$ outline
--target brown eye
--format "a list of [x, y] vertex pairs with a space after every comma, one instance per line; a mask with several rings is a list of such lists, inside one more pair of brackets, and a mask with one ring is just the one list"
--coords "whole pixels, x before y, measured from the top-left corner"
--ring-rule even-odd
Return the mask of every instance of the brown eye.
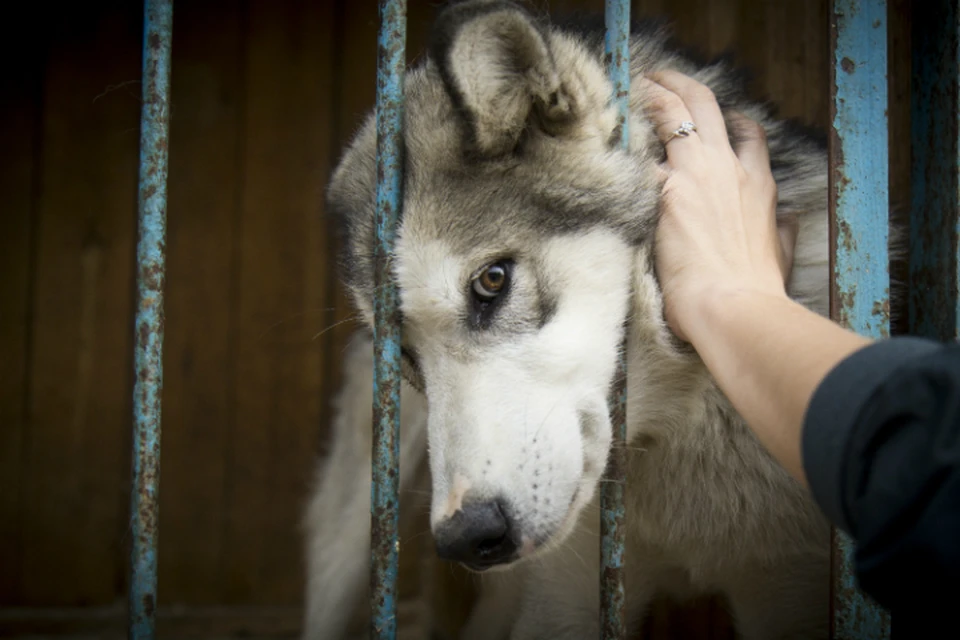
[[508, 278], [507, 268], [501, 261], [490, 265], [483, 270], [473, 281], [473, 291], [481, 298], [485, 300], [493, 299], [505, 289]]

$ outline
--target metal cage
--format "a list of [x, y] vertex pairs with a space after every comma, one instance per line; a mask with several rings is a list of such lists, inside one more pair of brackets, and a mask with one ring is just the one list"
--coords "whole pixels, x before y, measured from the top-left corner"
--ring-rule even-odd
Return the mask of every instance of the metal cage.
[[[834, 319], [866, 336], [889, 336], [887, 48], [887, 8], [885, 0], [831, 0], [832, 131], [830, 136], [831, 312]], [[160, 457], [163, 318], [170, 73], [171, 69], [172, 0], [146, 0], [144, 13], [143, 100], [141, 119], [134, 411], [131, 574], [129, 588], [129, 638], [142, 640], [154, 638], [157, 583], [157, 528]], [[929, 0], [914, 10], [912, 117], [912, 201], [911, 205], [909, 326], [911, 333], [947, 340], [958, 338], [960, 263], [958, 259], [958, 41], [957, 0]], [[395, 638], [398, 565], [399, 357], [398, 295], [387, 268], [403, 200], [402, 130], [406, 27], [406, 0], [380, 0], [377, 91], [377, 263], [374, 399], [373, 480], [371, 500], [372, 638]], [[601, 638], [625, 638], [623, 566], [623, 495], [624, 447], [613, 445], [601, 496]], [[890, 638], [890, 617], [858, 592], [852, 574], [853, 546], [843, 535], [834, 534], [831, 637], [849, 639]], [[606, 50], [620, 121], [621, 145], [628, 142], [630, 0], [606, 0]], [[626, 385], [621, 381], [610, 398], [616, 441], [625, 439]]]

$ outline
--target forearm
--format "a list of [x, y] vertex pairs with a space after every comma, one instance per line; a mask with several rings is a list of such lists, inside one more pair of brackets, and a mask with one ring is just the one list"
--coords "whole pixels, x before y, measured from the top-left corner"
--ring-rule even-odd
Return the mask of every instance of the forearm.
[[685, 327], [685, 332], [721, 388], [766, 448], [796, 478], [806, 484], [801, 455], [801, 434], [805, 413], [816, 388], [830, 370], [842, 360], [872, 341], [844, 329], [787, 298], [745, 291], [723, 292], [716, 291], [701, 297], [698, 313], [690, 315], [690, 325]]

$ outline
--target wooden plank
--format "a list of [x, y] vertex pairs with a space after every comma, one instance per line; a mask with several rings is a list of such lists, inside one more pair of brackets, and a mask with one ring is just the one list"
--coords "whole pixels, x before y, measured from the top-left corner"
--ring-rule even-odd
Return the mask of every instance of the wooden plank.
[[960, 148], [958, 114], [960, 103], [959, 55], [960, 29], [958, 0], [929, 0], [913, 7], [911, 140], [912, 144], [912, 203], [911, 207], [909, 333], [951, 343], [960, 337], [960, 247], [958, 209], [960, 205], [960, 171], [958, 165]]
[[665, 7], [667, 3], [666, 0], [633, 0], [631, 9], [631, 13], [639, 18], [649, 17], [654, 18], [664, 18], [668, 17], [668, 12]]
[[804, 86], [804, 104], [802, 112], [802, 118], [804, 122], [825, 132], [829, 126], [829, 41], [828, 0], [809, 0], [803, 4], [807, 7], [802, 24], [806, 54], [801, 75], [792, 80]]
[[[21, 488], [22, 475], [27, 471], [22, 457], [29, 426], [26, 402], [28, 387], [31, 337], [30, 314], [32, 303], [31, 279], [35, 260], [35, 232], [33, 213], [39, 181], [38, 163], [41, 157], [41, 145], [39, 112], [42, 100], [40, 82], [45, 62], [45, 39], [38, 33], [31, 33], [36, 39], [27, 38], [28, 50], [19, 52], [15, 63], [0, 63], [0, 72], [4, 76], [5, 92], [0, 104], [0, 137], [4, 142], [4, 152], [0, 157], [0, 200], [3, 204], [3, 213], [0, 217], [0, 319], [0, 469], [0, 568], [0, 602], [18, 601], [22, 550], [21, 530], [23, 507]], [[7, 47], [0, 44], [0, 53], [8, 54]], [[13, 59], [3, 55], [4, 61]]]
[[768, 50], [767, 9], [768, 3], [758, 0], [745, 0], [739, 4], [737, 19], [738, 29], [738, 39], [735, 45], [740, 64], [749, 69], [752, 78], [751, 89], [753, 97], [764, 99], [772, 99], [772, 88], [775, 84], [771, 77], [776, 74], [776, 69], [770, 69]]
[[242, 9], [213, 0], [178, 3], [174, 10], [171, 143], [169, 173], [166, 311], [164, 358], [162, 486], [160, 493], [159, 601], [198, 605], [216, 604], [220, 598], [220, 566], [224, 561], [225, 452], [230, 447], [234, 370], [233, 354], [235, 282], [236, 224], [242, 180], [240, 154], [243, 148], [244, 50]]
[[795, 55], [797, 51], [789, 49], [787, 30], [787, 2], [772, 2], [763, 4], [762, 9], [754, 9], [762, 12], [764, 28], [762, 40], [766, 55], [766, 68], [768, 72], [763, 79], [766, 87], [766, 98], [770, 100], [775, 104], [782, 115], [787, 115], [792, 106], [787, 101], [790, 78], [786, 70], [788, 56]]
[[[353, 3], [338, 3], [333, 23], [337, 25], [332, 36], [331, 85], [333, 92], [330, 101], [332, 127], [328, 157], [330, 171], [340, 158], [344, 147], [360, 126], [367, 111], [373, 108], [375, 93], [376, 61], [377, 3]], [[315, 340], [324, 356], [324, 382], [318, 450], [323, 453], [328, 447], [328, 426], [331, 419], [331, 400], [339, 390], [342, 378], [341, 366], [343, 350], [350, 336], [360, 326], [355, 309], [336, 272], [334, 260], [338, 250], [333, 223], [329, 218], [321, 198], [320, 205], [328, 236], [328, 281], [322, 323], [317, 328]], [[425, 31], [430, 22], [413, 17], [428, 8], [423, 5], [410, 6], [411, 15], [408, 26], [411, 43], [408, 47], [408, 55], [414, 55], [422, 49], [423, 36], [416, 36], [416, 30]], [[413, 39], [418, 37], [421, 44], [416, 46]], [[322, 177], [325, 188], [328, 174]]]
[[706, 23], [704, 27], [708, 34], [709, 52], [714, 55], [722, 53], [732, 49], [738, 38], [739, 30], [737, 20], [741, 0], [706, 0], [702, 2], [701, 19]]
[[663, 8], [674, 25], [675, 32], [680, 41], [701, 55], [708, 55], [710, 43], [710, 25], [708, 21], [710, 14], [709, 0], [673, 0]]
[[[222, 606], [200, 607], [160, 606], [157, 611], [158, 638], [192, 638], [210, 640], [242, 637], [246, 640], [294, 638], [299, 634], [302, 613], [299, 607], [228, 607]], [[127, 636], [127, 618], [125, 606], [121, 604], [103, 607], [0, 609], [0, 636], [8, 640], [35, 640], [39, 637], [95, 638], [99, 640], [125, 640]]]
[[21, 603], [46, 605], [93, 604], [113, 602], [124, 575], [122, 524], [127, 518], [129, 427], [130, 423], [133, 247], [137, 175], [140, 23], [139, 6], [129, 4], [98, 15], [84, 13], [86, 8], [78, 5], [57, 23], [64, 31], [54, 36], [44, 86], [42, 189], [38, 211], [37, 254], [29, 410], [31, 415], [28, 445], [24, 450], [24, 468], [30, 470], [23, 484], [24, 505]]
[[332, 6], [306, 0], [283, 3], [255, 0], [249, 3], [242, 193], [239, 233], [237, 331], [233, 341], [237, 370], [232, 400], [236, 408], [229, 457], [221, 599], [233, 603], [293, 603], [302, 599], [302, 540], [299, 525], [312, 465], [322, 387], [322, 356], [314, 339], [326, 296], [324, 224], [318, 214], [320, 189], [327, 175], [323, 154], [329, 147], [328, 96]]
[[[319, 457], [325, 455], [329, 449], [329, 430], [333, 415], [332, 399], [341, 385], [342, 377], [341, 367], [343, 346], [355, 326], [351, 319], [354, 313], [339, 278], [337, 259], [340, 249], [335, 221], [326, 211], [325, 190], [318, 195], [317, 202], [326, 241], [324, 247], [327, 264], [322, 308], [317, 317], [318, 323], [312, 340], [317, 344], [321, 354], [321, 372], [323, 383], [320, 393], [321, 400], [319, 409], [318, 426], [314, 447]], [[345, 89], [345, 63], [348, 53], [348, 41], [344, 30], [345, 2], [334, 2], [330, 18], [334, 27], [330, 36], [328, 118], [331, 124], [326, 152], [328, 171], [332, 169], [334, 162], [339, 158], [351, 132], [342, 126], [343, 108], [343, 96]], [[324, 188], [329, 175], [325, 175], [321, 177]]]

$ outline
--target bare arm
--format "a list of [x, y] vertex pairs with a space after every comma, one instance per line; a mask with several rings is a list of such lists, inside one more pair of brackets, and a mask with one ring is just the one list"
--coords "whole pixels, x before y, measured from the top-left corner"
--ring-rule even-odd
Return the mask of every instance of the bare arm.
[[762, 443], [793, 476], [806, 483], [801, 457], [801, 431], [806, 410], [818, 385], [839, 362], [872, 341], [847, 331], [784, 296], [769, 295], [752, 291], [730, 291], [718, 290], [702, 297], [699, 305], [700, 313], [692, 314], [685, 332], [724, 392], [754, 431]]
[[[669, 72], [647, 87], [655, 96], [650, 111], [667, 150], [662, 215], [657, 234], [657, 270], [664, 296], [666, 320], [677, 335], [693, 344], [719, 384], [764, 445], [786, 469], [809, 487], [810, 493], [832, 523], [851, 534], [858, 544], [854, 567], [860, 587], [893, 612], [908, 637], [933, 637], [960, 593], [956, 578], [960, 573], [960, 351], [960, 347], [908, 336], [873, 342], [844, 329], [789, 299], [783, 289], [795, 237], [778, 231], [775, 215], [776, 193], [763, 134], [756, 123], [742, 122], [746, 139], [735, 152], [728, 143], [725, 126], [713, 96], [694, 80]], [[694, 120], [700, 133], [684, 138], [669, 138], [682, 120]]]
[[[743, 118], [741, 135], [745, 140], [737, 150], [731, 149], [722, 115], [711, 93], [702, 85], [678, 73], [664, 72], [646, 87], [655, 96], [649, 110], [667, 150], [662, 217], [657, 234], [657, 269], [664, 295], [667, 319], [675, 334], [693, 344], [720, 386], [762, 442], [790, 473], [806, 484], [801, 457], [801, 433], [805, 413], [816, 388], [835, 365], [872, 341], [846, 330], [787, 298], [784, 286], [795, 238], [788, 229], [778, 229], [775, 217], [776, 193], [763, 130], [756, 124]], [[688, 137], [670, 139], [670, 134], [684, 119], [695, 122], [699, 131]]]

